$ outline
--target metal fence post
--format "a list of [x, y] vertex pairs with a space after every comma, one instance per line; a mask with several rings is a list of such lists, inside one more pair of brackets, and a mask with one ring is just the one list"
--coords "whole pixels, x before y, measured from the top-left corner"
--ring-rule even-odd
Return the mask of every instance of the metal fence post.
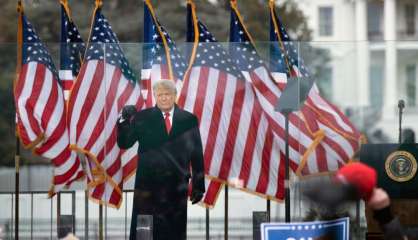
[[60, 221], [61, 209], [61, 192], [58, 192], [57, 195], [57, 223], [56, 221], [57, 225], [57, 230], [58, 230], [60, 222], [58, 221]]
[[227, 240], [228, 240], [228, 185], [225, 184], [225, 198], [224, 215], [225, 219], [224, 220], [224, 239]]
[[31, 209], [30, 224], [30, 235], [32, 240], [33, 238], [33, 192], [30, 193], [31, 199]]
[[51, 228], [50, 233], [50, 239], [53, 239], [53, 198], [50, 198], [50, 207], [51, 205], [50, 212], [51, 212], [50, 217], [51, 220], [50, 223]]
[[127, 192], [125, 192], [125, 220], [124, 218], [125, 222], [125, 226], [124, 233], [125, 239], [127, 239], [127, 204], [128, 206], [127, 201]]
[[108, 217], [107, 215], [108, 211], [107, 213], [108, 208], [106, 204], [104, 207], [105, 214], [104, 219], [104, 239], [107, 239], [108, 238], [107, 227], [107, 217]]
[[14, 195], [15, 194], [11, 193], [11, 204], [12, 202], [11, 215], [12, 219], [10, 223], [11, 228], [10, 235], [11, 239], [13, 238], [14, 226]]
[[209, 226], [210, 228], [209, 223], [210, 217], [209, 208], [206, 208], [206, 217], [205, 221], [206, 225], [205, 223], [206, 227], [206, 240], [209, 240], [210, 239], [209, 235], [210, 237]]
[[73, 223], [73, 232], [74, 236], [76, 232], [76, 216], [75, 207], [76, 195], [75, 191], [72, 191], [72, 207]]
[[89, 226], [88, 222], [89, 214], [89, 209], [88, 194], [88, 190], [85, 190], [84, 201], [85, 199], [85, 224], [84, 222], [85, 228], [85, 233], [84, 231], [85, 238], [86, 240], [89, 239]]
[[267, 221], [270, 222], [271, 220], [271, 200], [269, 199], [267, 199], [267, 204], [266, 208], [267, 216]]
[[99, 239], [102, 240], [103, 240], [103, 206], [101, 203], [99, 206]]

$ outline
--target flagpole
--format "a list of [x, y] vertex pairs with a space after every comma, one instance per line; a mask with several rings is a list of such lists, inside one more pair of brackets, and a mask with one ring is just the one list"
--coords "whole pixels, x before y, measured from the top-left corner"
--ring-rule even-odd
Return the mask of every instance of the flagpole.
[[[240, 22], [243, 22], [240, 14], [237, 7], [237, 0], [230, 0], [230, 3], [231, 11], [233, 11], [236, 15]], [[266, 213], [267, 221], [270, 222], [271, 208], [271, 201], [269, 197], [267, 195], [266, 202]], [[243, 24], [242, 26], [251, 43], [254, 45], [254, 41], [252, 40], [251, 36], [247, 31]], [[231, 42], [231, 38], [230, 36], [230, 40]]]
[[[285, 184], [285, 222], [290, 222], [290, 191], [289, 174], [290, 176], [289, 169], [290, 165], [289, 154], [289, 141], [288, 143], [289, 135], [289, 114], [291, 113], [291, 109], [283, 109], [282, 113], [285, 117]], [[272, 21], [276, 30], [276, 36], [277, 34], [279, 44], [282, 51], [284, 53], [286, 52], [284, 48], [283, 42], [279, 32], [280, 30], [276, 23], [275, 18], [276, 18], [274, 8], [275, 4], [275, 0], [269, 0], [269, 5]], [[291, 68], [288, 59], [286, 55], [283, 56], [284, 60], [286, 64], [288, 72], [291, 72]]]
[[[19, 238], [19, 201], [20, 183], [19, 181], [20, 177], [19, 173], [20, 169], [20, 142], [18, 134], [18, 129], [15, 125], [16, 138], [15, 151], [15, 239], [18, 240]], [[18, 19], [17, 43], [17, 57], [16, 74], [15, 83], [17, 82], [21, 68], [22, 62], [22, 49], [23, 35], [22, 20], [23, 8], [21, 0], [18, 0], [17, 7], [17, 11], [19, 16]]]
[[[100, 203], [99, 206], [99, 239], [102, 240], [104, 239], [103, 232], [103, 203]], [[94, 12], [96, 13], [96, 11], [103, 5], [102, 0], [95, 0], [95, 8]], [[94, 23], [94, 18], [95, 14], [94, 13], [92, 19], [93, 17], [92, 23]], [[91, 29], [90, 34], [91, 35], [93, 30], [94, 29]], [[93, 27], [93, 26], [94, 25], [90, 26]], [[90, 36], [89, 37], [90, 39]], [[87, 49], [86, 50], [87, 52]]]
[[[59, 229], [61, 224], [60, 225], [61, 209], [61, 192], [58, 192], [57, 195], [57, 229]], [[62, 7], [63, 5], [65, 9], [69, 8], [67, 6], [67, 0], [59, 0], [60, 4], [62, 4]], [[61, 41], [60, 46], [62, 43]]]
[[283, 41], [279, 32], [280, 30], [275, 20], [276, 17], [274, 9], [275, 3], [275, 1], [273, 0], [269, 0], [270, 13], [272, 18], [272, 21], [276, 30], [276, 34], [278, 38], [278, 43], [279, 41], [280, 48], [284, 54], [284, 56], [283, 57], [287, 67], [288, 72], [290, 73], [291, 71], [291, 67], [288, 60], [284, 46]]

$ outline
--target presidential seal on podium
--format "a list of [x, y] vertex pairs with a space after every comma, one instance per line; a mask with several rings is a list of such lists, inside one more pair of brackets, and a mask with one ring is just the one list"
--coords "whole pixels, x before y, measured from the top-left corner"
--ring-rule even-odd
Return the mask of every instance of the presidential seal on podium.
[[388, 177], [397, 182], [405, 182], [411, 180], [415, 175], [417, 171], [417, 162], [414, 156], [410, 153], [406, 151], [395, 151], [388, 156], [385, 162], [385, 167], [386, 173]]

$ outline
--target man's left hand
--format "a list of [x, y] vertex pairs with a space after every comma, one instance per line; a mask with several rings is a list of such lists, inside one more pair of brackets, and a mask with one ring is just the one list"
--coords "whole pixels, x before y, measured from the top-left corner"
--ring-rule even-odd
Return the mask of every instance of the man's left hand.
[[192, 193], [190, 199], [193, 205], [194, 204], [195, 204], [199, 202], [203, 197], [203, 192], [199, 191], [192, 191]]

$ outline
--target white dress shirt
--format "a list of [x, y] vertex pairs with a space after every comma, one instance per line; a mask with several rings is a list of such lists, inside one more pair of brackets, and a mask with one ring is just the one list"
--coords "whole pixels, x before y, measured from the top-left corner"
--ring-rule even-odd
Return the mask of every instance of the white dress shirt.
[[[174, 107], [169, 111], [170, 116], [169, 114], [169, 116], [171, 127], [173, 126], [173, 121]], [[165, 112], [161, 111], [163, 116], [163, 119], [165, 119]]]

